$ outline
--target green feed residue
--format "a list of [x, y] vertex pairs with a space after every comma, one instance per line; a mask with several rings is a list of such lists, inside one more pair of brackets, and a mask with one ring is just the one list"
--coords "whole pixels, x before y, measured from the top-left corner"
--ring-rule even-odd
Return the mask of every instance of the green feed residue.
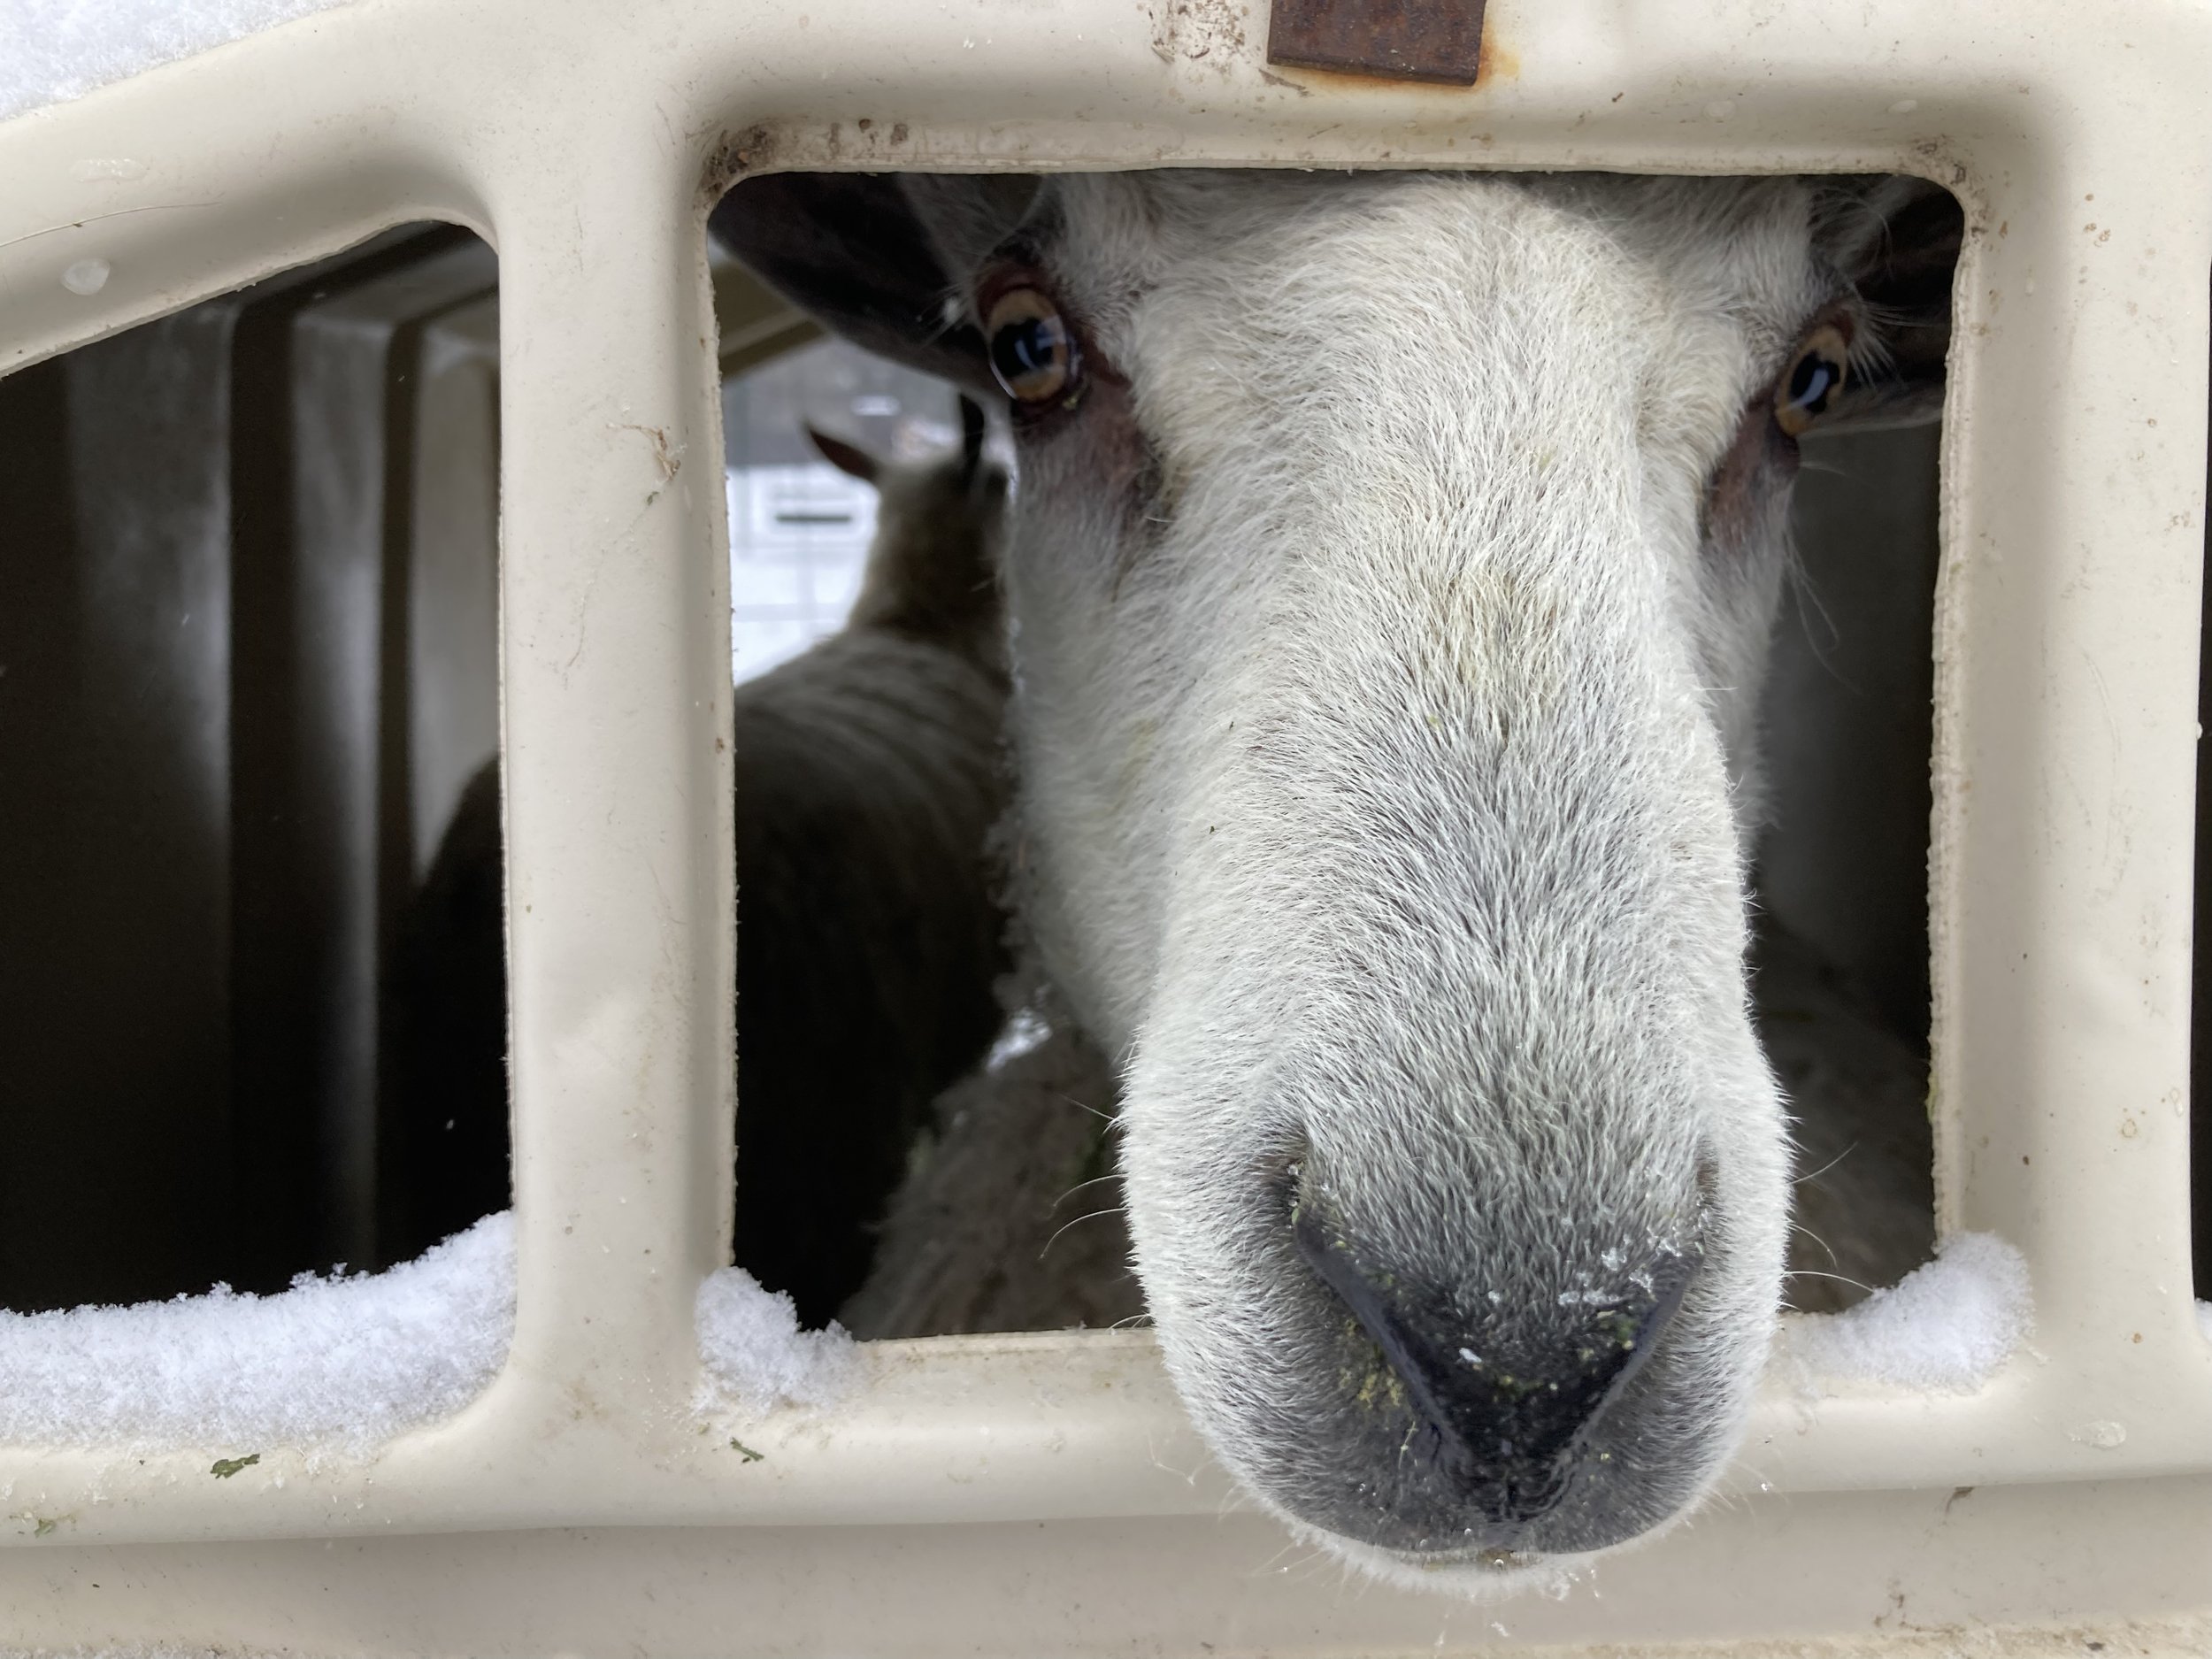
[[211, 1472], [216, 1479], [228, 1479], [248, 1467], [257, 1464], [260, 1462], [260, 1454], [255, 1453], [238, 1458], [219, 1459], [212, 1463]]

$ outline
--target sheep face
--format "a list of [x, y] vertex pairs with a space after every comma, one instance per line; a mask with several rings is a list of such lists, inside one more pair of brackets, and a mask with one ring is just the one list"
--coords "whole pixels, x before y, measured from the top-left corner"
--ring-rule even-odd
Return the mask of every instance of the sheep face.
[[1123, 1057], [1123, 1157], [1138, 1266], [1169, 1369], [1208, 1441], [1251, 1493], [1319, 1541], [1377, 1571], [1483, 1589], [1660, 1527], [1709, 1486], [1739, 1434], [1774, 1321], [1789, 1206], [1783, 1110], [1746, 1012], [1743, 850], [1756, 795], [1753, 711], [1782, 568], [1794, 432], [1829, 408], [1842, 357], [1871, 330], [1801, 181], [1158, 173], [1051, 180], [1010, 227], [973, 180], [907, 180], [905, 200], [1016, 407], [1019, 483], [1004, 575], [1014, 655], [1020, 908], [1041, 961], [1090, 1033]]

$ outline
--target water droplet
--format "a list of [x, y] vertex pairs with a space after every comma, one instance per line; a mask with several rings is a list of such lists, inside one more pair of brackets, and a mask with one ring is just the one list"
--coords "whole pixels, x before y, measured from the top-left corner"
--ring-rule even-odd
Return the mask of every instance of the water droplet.
[[64, 287], [72, 293], [81, 296], [89, 296], [98, 293], [106, 284], [111, 273], [110, 262], [101, 258], [94, 257], [78, 261], [68, 266], [62, 274], [61, 280]]
[[2125, 1426], [2116, 1421], [2100, 1419], [2085, 1424], [2069, 1431], [2069, 1440], [2101, 1449], [2115, 1449], [2126, 1440]]
[[1917, 100], [1910, 98], [1897, 100], [1890, 107], [1890, 112], [1896, 115], [1906, 115], [1914, 112], [1918, 107]]
[[1705, 112], [1709, 119], [1717, 122], [1728, 120], [1733, 114], [1735, 106], [1732, 101], [1717, 100], [1708, 104], [1705, 107]]

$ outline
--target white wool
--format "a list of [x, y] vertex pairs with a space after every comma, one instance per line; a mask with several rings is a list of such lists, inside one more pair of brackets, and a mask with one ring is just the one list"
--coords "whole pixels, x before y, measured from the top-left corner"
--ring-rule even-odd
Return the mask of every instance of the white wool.
[[0, 7], [0, 120], [37, 107], [77, 98], [103, 86], [332, 6], [344, 0], [12, 0]]
[[0, 1444], [78, 1445], [251, 1455], [277, 1445], [327, 1446], [358, 1453], [404, 1429], [450, 1414], [477, 1394], [496, 1373], [508, 1350], [514, 1322], [514, 1247], [511, 1214], [490, 1216], [414, 1261], [376, 1274], [325, 1278], [303, 1273], [288, 1291], [260, 1297], [219, 1286], [210, 1294], [128, 1307], [89, 1307], [31, 1315], [0, 1313]]
[[695, 1305], [698, 1340], [706, 1374], [699, 1402], [702, 1408], [728, 1403], [759, 1411], [779, 1405], [827, 1405], [843, 1394], [857, 1375], [857, 1355], [852, 1338], [834, 1320], [822, 1331], [802, 1332], [789, 1295], [767, 1290], [743, 1270], [730, 1266], [710, 1274], [701, 1285]]
[[1868, 1382], [1924, 1391], [1968, 1392], [1985, 1383], [2029, 1334], [2032, 1326], [2032, 1286], [2025, 1261], [2016, 1248], [1994, 1235], [1967, 1233], [1939, 1243], [1936, 1259], [1843, 1313], [1793, 1322], [1780, 1348], [1809, 1383]]

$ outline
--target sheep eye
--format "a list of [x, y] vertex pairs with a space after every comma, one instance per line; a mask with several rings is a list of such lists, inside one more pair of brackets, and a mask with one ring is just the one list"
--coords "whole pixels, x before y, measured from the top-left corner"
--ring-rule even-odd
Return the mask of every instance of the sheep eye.
[[985, 323], [991, 365], [998, 383], [1016, 403], [1033, 407], [1071, 398], [1078, 384], [1079, 365], [1073, 337], [1064, 319], [1046, 296], [1035, 288], [1018, 287], [1005, 291], [992, 303]]
[[1793, 438], [1803, 434], [1825, 413], [1842, 388], [1847, 376], [1847, 346], [1840, 330], [1833, 325], [1823, 325], [1806, 337], [1778, 385], [1775, 396], [1775, 415], [1781, 431]]

